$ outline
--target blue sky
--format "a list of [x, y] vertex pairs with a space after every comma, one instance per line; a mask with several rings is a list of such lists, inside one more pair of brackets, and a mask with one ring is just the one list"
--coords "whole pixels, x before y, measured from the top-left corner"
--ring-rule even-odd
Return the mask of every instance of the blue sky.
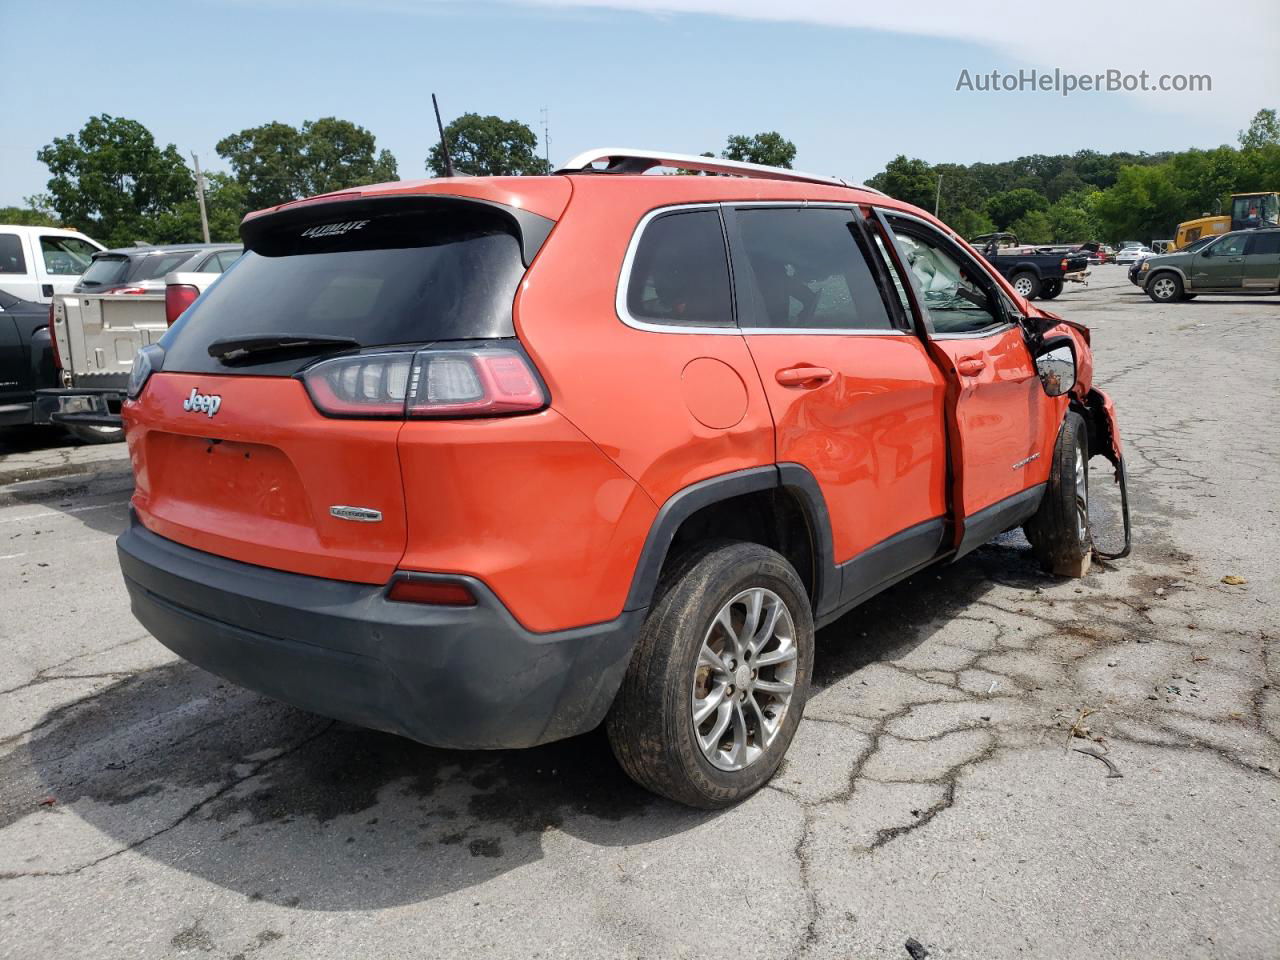
[[[1280, 71], [1259, 69], [1280, 55], [1280, 15], [1277, 4], [1243, 0], [1233, 6], [1232, 24], [1250, 23], [1250, 57], [1220, 56], [1207, 42], [1203, 3], [1164, 2], [1139, 19], [1095, 4], [1075, 30], [1060, 30], [1044, 5], [1028, 32], [1027, 3], [999, 0], [987, 5], [921, 0], [893, 9], [858, 10], [852, 2], [737, 0], [528, 0], [512, 3], [394, 0], [313, 2], [209, 0], [199, 3], [61, 3], [51, 30], [48, 3], [0, 0], [0, 37], [27, 39], [6, 43], [5, 95], [0, 113], [0, 205], [43, 190], [48, 172], [34, 157], [39, 146], [78, 129], [89, 115], [104, 112], [140, 120], [164, 143], [199, 152], [206, 167], [222, 169], [213, 146], [222, 135], [274, 119], [293, 123], [332, 114], [366, 126], [397, 157], [402, 178], [423, 177], [425, 155], [435, 139], [429, 93], [438, 93], [446, 118], [468, 111], [518, 118], [540, 131], [540, 108], [549, 108], [553, 163], [591, 146], [640, 146], [693, 152], [721, 149], [728, 134], [777, 129], [798, 145], [797, 168], [864, 180], [899, 152], [937, 162], [997, 161], [1031, 153], [1163, 149], [1231, 143], [1258, 107], [1280, 105]], [[1012, 72], [1026, 67], [1211, 72], [1213, 93], [1155, 95], [956, 92], [960, 70]]]

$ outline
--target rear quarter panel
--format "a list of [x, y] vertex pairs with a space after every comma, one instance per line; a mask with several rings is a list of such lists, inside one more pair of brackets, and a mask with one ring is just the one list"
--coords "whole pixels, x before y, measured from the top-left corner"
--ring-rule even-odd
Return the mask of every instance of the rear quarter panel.
[[[587, 177], [576, 177], [571, 203], [526, 277], [516, 303], [517, 332], [549, 385], [553, 408], [578, 427], [659, 505], [680, 489], [706, 478], [774, 462], [773, 424], [766, 399], [744, 338], [736, 332], [727, 335], [654, 332], [627, 327], [617, 315], [615, 300], [623, 260], [638, 221], [653, 208], [696, 201], [696, 185], [658, 192], [650, 187], [630, 191]], [[713, 370], [725, 375], [724, 389], [735, 394], [729, 410], [717, 409], [710, 416], [703, 406], [716, 392]]]

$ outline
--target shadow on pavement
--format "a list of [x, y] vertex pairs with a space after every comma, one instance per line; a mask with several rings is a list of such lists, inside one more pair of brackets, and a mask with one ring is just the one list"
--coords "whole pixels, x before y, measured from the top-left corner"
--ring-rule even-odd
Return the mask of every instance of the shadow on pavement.
[[[313, 910], [371, 909], [418, 902], [474, 886], [541, 857], [554, 828], [599, 848], [643, 844], [678, 834], [721, 815], [689, 810], [651, 796], [630, 782], [617, 767], [602, 731], [525, 751], [459, 752], [434, 749], [390, 735], [345, 727], [248, 693], [180, 661], [136, 675], [83, 700], [49, 713], [33, 739], [0, 760], [0, 829], [26, 818], [71, 813], [110, 839], [106, 853], [127, 846], [148, 857], [256, 899]], [[936, 623], [982, 597], [996, 582], [1032, 588], [1044, 582], [1022, 541], [1012, 536], [980, 549], [962, 562], [923, 573], [875, 598], [820, 633], [814, 694], [878, 660], [901, 656], [928, 639]], [[23, 869], [77, 869], [90, 857], [84, 859]], [[56, 797], [56, 809], [36, 809], [33, 798]]]

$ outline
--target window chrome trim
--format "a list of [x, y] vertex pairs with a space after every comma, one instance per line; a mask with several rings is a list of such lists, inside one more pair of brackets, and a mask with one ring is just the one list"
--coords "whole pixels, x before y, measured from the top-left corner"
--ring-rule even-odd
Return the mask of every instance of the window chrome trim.
[[[912, 332], [893, 327], [886, 329], [744, 327], [737, 322], [736, 305], [732, 324], [728, 326], [688, 325], [642, 320], [631, 315], [627, 306], [627, 297], [633, 264], [644, 232], [652, 221], [665, 214], [702, 210], [715, 210], [719, 214], [724, 207], [739, 209], [778, 207], [805, 209], [854, 209], [863, 205], [857, 202], [821, 201], [745, 201], [704, 202], [673, 205], [655, 208], [644, 215], [635, 228], [624, 257], [616, 289], [615, 308], [618, 317], [624, 325], [640, 331], [665, 334], [759, 336], [788, 335], [841, 336], [915, 336]], [[726, 260], [732, 272], [727, 239], [725, 245]]]

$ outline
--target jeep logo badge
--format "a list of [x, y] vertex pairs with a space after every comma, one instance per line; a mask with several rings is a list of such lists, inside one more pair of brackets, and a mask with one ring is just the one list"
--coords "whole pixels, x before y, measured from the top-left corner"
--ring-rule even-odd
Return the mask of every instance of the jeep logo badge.
[[210, 418], [214, 416], [220, 407], [222, 398], [218, 395], [210, 395], [200, 394], [197, 389], [193, 388], [189, 397], [183, 400], [183, 411], [204, 413]]

